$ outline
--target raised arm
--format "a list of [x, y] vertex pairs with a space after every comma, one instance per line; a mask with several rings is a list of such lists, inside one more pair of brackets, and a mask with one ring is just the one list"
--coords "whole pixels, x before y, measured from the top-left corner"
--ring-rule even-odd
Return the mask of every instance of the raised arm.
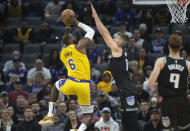
[[164, 65], [164, 57], [160, 58], [159, 57], [156, 61], [155, 66], [154, 64], [154, 68], [149, 78], [148, 83], [149, 86], [154, 87], [155, 85], [156, 79], [157, 81], [158, 76], [160, 73], [161, 69], [163, 69]]
[[97, 28], [104, 40], [107, 45], [112, 51], [112, 55], [115, 56], [113, 55], [117, 56], [117, 54], [122, 52], [121, 50], [111, 36], [107, 28], [104, 26], [94, 8], [92, 4], [91, 3], [92, 15], [95, 21]]

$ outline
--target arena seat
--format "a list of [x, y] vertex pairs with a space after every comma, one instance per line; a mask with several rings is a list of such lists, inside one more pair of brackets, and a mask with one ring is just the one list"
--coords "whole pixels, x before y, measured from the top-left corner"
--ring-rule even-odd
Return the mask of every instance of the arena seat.
[[8, 25], [12, 25], [16, 26], [20, 25], [21, 19], [21, 17], [9, 17], [7, 23]]
[[27, 17], [26, 20], [27, 21], [29, 25], [33, 25], [36, 26], [40, 25], [41, 19], [41, 17]]
[[29, 44], [25, 45], [23, 53], [26, 54], [30, 54], [35, 53], [36, 54], [40, 53], [41, 49], [39, 42], [38, 45], [36, 42], [35, 44], [33, 43], [31, 44]]
[[95, 63], [94, 68], [98, 70], [102, 73], [106, 70], [110, 69], [109, 68], [109, 64], [104, 62], [105, 63], [96, 64]]
[[4, 44], [4, 45], [3, 49], [2, 54], [10, 54], [15, 50], [21, 51], [20, 50], [20, 45], [17, 43], [13, 43], [9, 44], [11, 43], [8, 43]]
[[56, 49], [60, 50], [61, 49], [61, 45], [59, 44], [47, 44], [44, 48], [44, 53], [50, 53], [52, 49]]

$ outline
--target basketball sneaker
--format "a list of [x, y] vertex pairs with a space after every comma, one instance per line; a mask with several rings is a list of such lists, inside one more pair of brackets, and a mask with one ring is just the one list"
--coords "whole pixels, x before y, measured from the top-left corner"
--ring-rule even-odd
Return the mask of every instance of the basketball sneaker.
[[50, 116], [49, 118], [49, 116], [45, 116], [42, 120], [39, 121], [39, 124], [43, 126], [47, 126], [55, 124], [54, 123], [54, 116]]

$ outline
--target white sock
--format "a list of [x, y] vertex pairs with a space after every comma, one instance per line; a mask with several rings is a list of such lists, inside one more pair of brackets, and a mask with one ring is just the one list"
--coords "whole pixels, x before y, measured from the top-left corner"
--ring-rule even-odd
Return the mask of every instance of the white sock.
[[87, 128], [85, 124], [82, 123], [77, 131], [83, 131]]
[[53, 116], [53, 113], [55, 102], [49, 102], [49, 110], [47, 116], [50, 116], [48, 117]]

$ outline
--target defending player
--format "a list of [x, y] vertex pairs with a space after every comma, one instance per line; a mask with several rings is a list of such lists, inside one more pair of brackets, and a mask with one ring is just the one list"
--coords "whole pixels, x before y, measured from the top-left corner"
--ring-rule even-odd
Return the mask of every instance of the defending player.
[[186, 60], [181, 57], [180, 56], [180, 50], [182, 46], [182, 38], [180, 35], [176, 34], [172, 34], [169, 38], [169, 52], [170, 50], [169, 56], [158, 58], [155, 64], [154, 69], [149, 79], [149, 84], [152, 88], [154, 86], [157, 79], [158, 79], [158, 89], [159, 95], [163, 98], [161, 103], [161, 107], [162, 121], [164, 128], [165, 131], [169, 131], [172, 127], [173, 129], [176, 124], [178, 124], [178, 128], [182, 131], [190, 131], [189, 126], [190, 128], [190, 104], [187, 98], [187, 81], [188, 75], [190, 71], [190, 63]]
[[62, 79], [57, 81], [54, 86], [51, 93], [51, 96], [49, 104], [49, 111], [47, 115], [44, 119], [39, 122], [40, 125], [51, 125], [54, 123], [53, 120], [53, 113], [54, 105], [57, 99], [59, 91], [66, 95], [77, 95], [79, 104], [80, 104], [81, 109], [84, 116], [83, 123], [79, 128], [78, 131], [84, 131], [86, 128], [87, 124], [91, 121], [92, 117], [91, 118], [91, 113], [93, 113], [93, 108], [91, 96], [91, 92], [90, 87], [91, 89], [90, 78], [90, 67], [85, 48], [90, 41], [91, 39], [92, 41], [95, 32], [93, 29], [86, 25], [82, 23], [77, 21], [73, 16], [69, 16], [66, 22], [71, 24], [69, 25], [73, 25], [75, 24], [77, 25], [85, 31], [87, 32], [83, 39], [82, 39], [77, 43], [79, 44], [74, 44], [73, 41], [72, 36], [69, 31], [69, 29], [67, 26], [67, 30], [64, 34], [62, 38], [62, 43], [66, 45], [62, 50], [60, 56], [61, 61], [63, 62], [67, 69], [68, 73], [68, 77], [66, 80]]
[[122, 109], [123, 107], [124, 111], [122, 115], [122, 124], [124, 128], [125, 131], [140, 131], [141, 129], [139, 124], [137, 120], [137, 106], [135, 97], [136, 95], [136, 90], [135, 83], [129, 80], [128, 67], [128, 61], [126, 57], [127, 53], [121, 47], [128, 43], [128, 39], [127, 35], [121, 33], [116, 37], [113, 39], [110, 34], [106, 27], [103, 25], [94, 8], [92, 4], [91, 6], [92, 10], [92, 14], [96, 24], [98, 30], [102, 36], [108, 47], [111, 49], [112, 57], [110, 61], [110, 66], [111, 72], [115, 80], [117, 85], [120, 89]]

